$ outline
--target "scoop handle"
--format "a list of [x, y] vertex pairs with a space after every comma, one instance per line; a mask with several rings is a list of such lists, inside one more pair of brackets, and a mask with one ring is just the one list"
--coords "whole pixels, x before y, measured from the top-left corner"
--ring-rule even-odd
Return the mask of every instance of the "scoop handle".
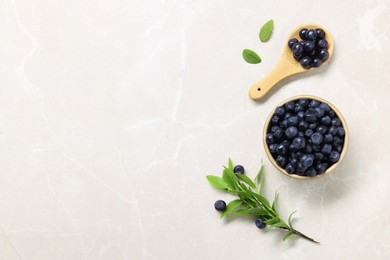
[[260, 80], [255, 83], [250, 87], [249, 94], [250, 98], [254, 100], [259, 100], [263, 98], [278, 82], [287, 77], [296, 73], [300, 73], [300, 68], [297, 69], [296, 65], [286, 61], [283, 59], [279, 61], [279, 62], [269, 74]]

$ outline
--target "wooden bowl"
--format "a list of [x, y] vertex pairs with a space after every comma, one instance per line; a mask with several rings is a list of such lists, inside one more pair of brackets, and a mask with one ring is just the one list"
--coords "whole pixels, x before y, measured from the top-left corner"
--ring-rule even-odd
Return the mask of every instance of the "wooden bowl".
[[285, 100], [279, 104], [277, 107], [282, 105], [290, 101], [294, 101], [302, 98], [316, 100], [328, 104], [331, 109], [335, 112], [341, 123], [345, 131], [344, 141], [343, 148], [338, 161], [334, 164], [329, 167], [325, 172], [314, 177], [306, 176], [302, 176], [295, 173], [291, 174], [287, 173], [283, 168], [278, 165], [272, 155], [266, 142], [266, 137], [269, 126], [271, 119], [274, 114], [275, 109], [271, 112], [266, 121], [264, 126], [263, 135], [263, 142], [265, 149], [266, 154], [273, 165], [283, 174], [293, 178], [303, 180], [312, 179], [316, 179], [322, 177], [331, 173], [340, 163], [344, 157], [346, 153], [348, 147], [348, 143], [349, 133], [346, 122], [344, 118], [340, 112], [334, 105], [327, 101], [321, 98], [315, 96], [307, 95], [298, 95], [300, 96], [295, 96]]

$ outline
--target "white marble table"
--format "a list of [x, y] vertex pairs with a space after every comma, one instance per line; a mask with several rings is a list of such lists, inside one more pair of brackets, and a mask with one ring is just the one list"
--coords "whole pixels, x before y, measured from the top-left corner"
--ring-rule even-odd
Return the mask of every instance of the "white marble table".
[[[19, 259], [248, 259], [390, 259], [390, 178], [389, 133], [390, 1], [171, 1], [79, 0], [57, 1], [31, 0], [2, 0], [0, 4], [0, 199], [0, 259], [10, 260]], [[263, 123], [272, 108], [283, 99], [300, 94], [311, 94], [325, 98], [337, 106], [346, 118], [350, 131], [350, 144], [347, 156], [332, 175], [313, 181], [298, 181], [279, 174], [266, 157], [261, 140]], [[250, 177], [254, 177], [262, 158], [266, 164], [266, 195], [272, 197], [275, 190], [280, 191], [279, 208], [284, 217], [296, 209], [295, 227], [321, 241], [319, 246], [298, 238], [283, 243], [283, 233], [277, 230], [259, 231], [249, 218], [220, 220], [212, 205], [216, 199], [231, 200], [230, 196], [211, 189], [204, 176], [211, 173], [219, 174], [229, 155], [237, 163], [244, 164]], [[276, 63], [290, 31], [300, 23], [320, 23], [332, 32], [336, 44], [334, 56], [328, 67], [321, 72], [287, 81], [263, 102], [254, 102], [248, 98], [247, 91], [250, 84], [266, 75]], [[275, 29], [270, 42], [261, 45], [257, 36], [261, 24], [273, 17]], [[264, 61], [252, 66], [241, 59], [241, 52], [245, 48], [257, 50]]]

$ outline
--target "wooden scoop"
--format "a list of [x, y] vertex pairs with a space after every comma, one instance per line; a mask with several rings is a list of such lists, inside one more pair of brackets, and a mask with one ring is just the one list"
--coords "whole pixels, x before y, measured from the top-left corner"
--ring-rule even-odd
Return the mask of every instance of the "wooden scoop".
[[270, 90], [274, 86], [283, 79], [287, 77], [295, 74], [313, 70], [314, 68], [307, 69], [303, 68], [299, 62], [294, 59], [293, 54], [291, 50], [287, 45], [287, 41], [292, 38], [297, 38], [300, 42], [299, 32], [302, 28], [313, 29], [320, 28], [324, 30], [325, 34], [325, 38], [328, 42], [328, 46], [329, 58], [325, 61], [323, 63], [320, 68], [326, 64], [330, 59], [333, 55], [334, 45], [333, 39], [328, 30], [321, 26], [316, 24], [303, 24], [296, 28], [286, 41], [284, 49], [280, 59], [278, 63], [274, 68], [269, 75], [257, 82], [252, 85], [249, 91], [249, 96], [254, 100], [258, 100], [264, 97]]

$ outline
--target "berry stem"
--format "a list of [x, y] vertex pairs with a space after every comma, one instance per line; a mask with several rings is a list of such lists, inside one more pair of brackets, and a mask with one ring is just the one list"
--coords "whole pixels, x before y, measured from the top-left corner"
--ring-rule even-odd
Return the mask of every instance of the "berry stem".
[[309, 237], [302, 233], [294, 229], [293, 229], [290, 231], [294, 233], [294, 234], [299, 236], [312, 242], [320, 244], [319, 243], [321, 242], [314, 240], [315, 239]]

